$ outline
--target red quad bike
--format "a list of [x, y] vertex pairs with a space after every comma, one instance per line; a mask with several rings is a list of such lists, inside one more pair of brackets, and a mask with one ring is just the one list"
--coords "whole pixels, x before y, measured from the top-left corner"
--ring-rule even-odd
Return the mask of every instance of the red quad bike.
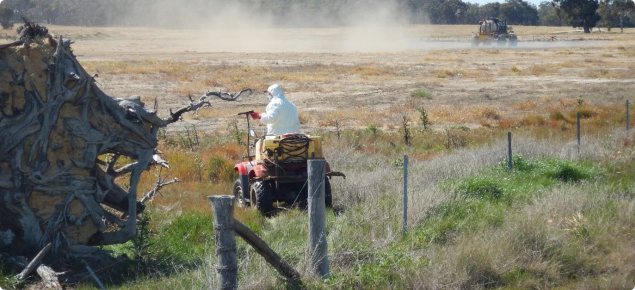
[[[254, 111], [241, 112], [237, 115], [246, 115], [248, 128], [247, 155], [243, 157], [243, 162], [235, 165], [234, 169], [239, 173], [239, 178], [234, 182], [233, 193], [237, 202], [238, 206], [255, 206], [264, 216], [271, 216], [275, 213], [274, 202], [283, 202], [290, 207], [297, 205], [301, 208], [306, 208], [308, 196], [307, 171], [307, 159], [323, 159], [321, 143], [321, 137], [301, 134], [286, 134], [279, 136], [266, 135], [258, 138], [250, 127], [249, 120], [249, 114]], [[325, 207], [332, 207], [332, 198], [331, 187], [329, 179], [333, 176], [341, 176], [345, 178], [344, 173], [331, 171], [328, 162], [326, 162], [325, 195]], [[254, 137], [255, 144], [251, 145], [250, 137]]]

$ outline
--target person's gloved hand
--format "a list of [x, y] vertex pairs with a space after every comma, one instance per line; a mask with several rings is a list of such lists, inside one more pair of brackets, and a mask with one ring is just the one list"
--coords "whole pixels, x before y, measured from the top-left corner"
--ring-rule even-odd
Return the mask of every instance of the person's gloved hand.
[[254, 119], [261, 119], [261, 114], [255, 111], [254, 111], [250, 113], [250, 116]]

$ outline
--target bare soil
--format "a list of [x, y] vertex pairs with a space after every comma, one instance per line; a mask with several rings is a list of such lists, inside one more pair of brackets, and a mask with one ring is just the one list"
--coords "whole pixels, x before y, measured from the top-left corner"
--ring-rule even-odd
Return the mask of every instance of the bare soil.
[[[177, 77], [162, 73], [117, 72], [112, 64], [139, 61], [139, 66], [153, 62], [183, 62], [193, 67], [202, 66], [216, 69], [241, 67], [257, 69], [288, 67], [289, 73], [280, 79], [268, 78], [254, 80], [242, 75], [239, 84], [260, 92], [273, 82], [281, 84], [290, 100], [299, 108], [305, 131], [332, 130], [336, 120], [342, 127], [364, 127], [371, 123], [386, 129], [395, 128], [403, 114], [415, 122], [418, 117], [416, 107], [424, 107], [436, 128], [459, 125], [473, 127], [492, 125], [507, 120], [516, 121], [527, 115], [546, 115], [581, 101], [598, 105], [620, 105], [633, 96], [632, 89], [635, 82], [635, 29], [588, 34], [566, 27], [514, 27], [520, 39], [517, 47], [472, 47], [468, 41], [477, 26], [415, 26], [379, 28], [269, 29], [215, 30], [163, 30], [147, 28], [90, 28], [50, 26], [49, 32], [76, 40], [72, 49], [90, 73], [96, 73], [99, 87], [114, 98], [139, 94], [149, 107], [157, 98], [159, 105], [159, 115], [167, 115], [170, 109], [181, 107], [188, 102], [182, 87], [192, 87], [187, 92], [196, 98], [207, 90], [235, 90], [236, 84], [204, 84], [200, 71], [183, 72]], [[263, 111], [267, 101], [263, 93], [254, 93], [251, 97], [235, 102], [213, 101], [213, 106], [172, 125], [169, 130], [181, 130], [193, 124], [200, 131], [222, 130], [238, 112], [249, 110]], [[313, 67], [360, 66], [371, 68], [369, 72], [343, 73], [328, 77], [294, 78], [294, 73], [310, 74]], [[427, 92], [428, 98], [411, 97], [413, 92]]]

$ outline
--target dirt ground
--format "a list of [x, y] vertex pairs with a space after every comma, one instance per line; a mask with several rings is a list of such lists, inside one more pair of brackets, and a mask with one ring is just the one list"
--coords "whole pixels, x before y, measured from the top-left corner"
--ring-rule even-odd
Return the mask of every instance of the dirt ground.
[[[311, 67], [348, 66], [364, 66], [372, 72], [344, 73], [335, 76], [298, 79], [291, 77], [253, 81], [244, 75], [242, 82], [258, 92], [265, 90], [267, 84], [277, 82], [284, 88], [287, 96], [300, 110], [304, 131], [333, 130], [335, 121], [342, 127], [364, 127], [371, 123], [386, 129], [397, 127], [402, 114], [414, 121], [418, 118], [417, 107], [424, 107], [436, 128], [459, 125], [473, 127], [509, 120], [517, 120], [526, 115], [547, 114], [582, 100], [586, 103], [602, 105], [622, 105], [631, 97], [635, 80], [635, 29], [595, 32], [587, 35], [567, 27], [514, 27], [520, 39], [517, 47], [472, 47], [468, 41], [477, 26], [421, 26], [402, 27], [295, 29], [204, 30], [165, 30], [145, 28], [89, 28], [49, 26], [50, 33], [74, 39], [73, 50], [89, 73], [96, 73], [99, 87], [114, 98], [139, 94], [149, 107], [156, 97], [161, 116], [188, 103], [182, 88], [191, 85], [191, 94], [196, 97], [208, 90], [231, 90], [221, 84], [207, 86], [195, 83], [202, 78], [200, 70], [182, 73], [181, 77], [171, 77], [158, 73], [115, 72], [111, 63], [128, 62], [184, 62], [191, 66], [230, 67], [249, 67], [256, 70], [277, 67], [310, 74]], [[201, 132], [222, 129], [239, 112], [249, 110], [263, 111], [267, 101], [263, 93], [254, 93], [251, 97], [235, 102], [213, 101], [213, 106], [172, 125], [169, 130], [178, 131], [193, 125]], [[410, 96], [416, 92], [425, 92], [426, 96], [418, 98]], [[553, 37], [557, 41], [543, 41]]]

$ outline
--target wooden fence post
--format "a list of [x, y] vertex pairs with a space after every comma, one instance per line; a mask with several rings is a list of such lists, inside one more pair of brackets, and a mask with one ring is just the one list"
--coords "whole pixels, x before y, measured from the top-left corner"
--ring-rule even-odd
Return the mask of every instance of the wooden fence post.
[[208, 196], [213, 209], [214, 219], [214, 229], [216, 252], [219, 267], [217, 267], [218, 277], [218, 286], [216, 289], [226, 290], [224, 289], [233, 290], [237, 289], [237, 269], [236, 246], [234, 227], [233, 220], [234, 222], [234, 197], [227, 195], [222, 195], [218, 196]]
[[323, 278], [328, 278], [330, 275], [330, 269], [328, 257], [328, 248], [326, 239], [325, 212], [325, 167], [326, 161], [323, 159], [308, 159], [308, 203], [309, 225], [309, 251], [311, 258], [311, 267], [314, 273], [318, 274]]

